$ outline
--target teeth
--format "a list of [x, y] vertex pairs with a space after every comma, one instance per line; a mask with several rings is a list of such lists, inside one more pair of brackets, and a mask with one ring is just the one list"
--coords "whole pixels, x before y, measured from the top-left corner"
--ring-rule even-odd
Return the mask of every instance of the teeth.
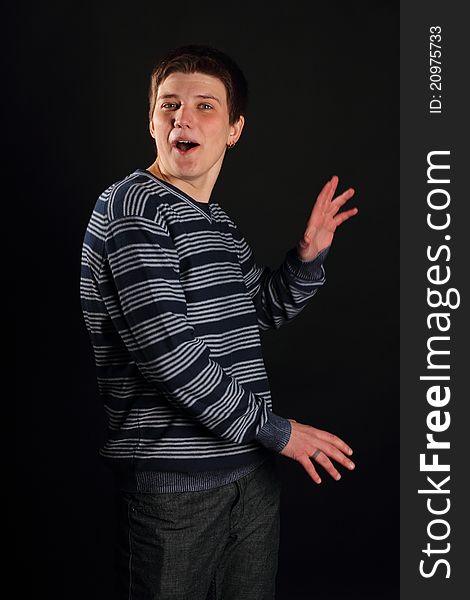
[[180, 149], [182, 149], [181, 146], [183, 145], [187, 145], [189, 150], [189, 146], [198, 146], [199, 144], [190, 140], [185, 140], [179, 139], [175, 141], [175, 146], [180, 146]]

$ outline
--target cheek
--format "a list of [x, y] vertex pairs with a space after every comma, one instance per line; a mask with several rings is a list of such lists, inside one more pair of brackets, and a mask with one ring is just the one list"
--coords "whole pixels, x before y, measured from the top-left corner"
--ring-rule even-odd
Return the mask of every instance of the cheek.
[[229, 135], [229, 130], [226, 126], [226, 124], [221, 122], [217, 120], [210, 124], [208, 128], [209, 134], [211, 139], [214, 143], [223, 147], [226, 143]]
[[163, 138], [169, 133], [167, 133], [170, 127], [168, 120], [164, 118], [160, 117], [154, 117], [153, 122], [152, 120], [154, 131], [154, 138]]
[[163, 149], [163, 148], [168, 142], [168, 134], [162, 124], [159, 124], [154, 130], [154, 138], [157, 144]]

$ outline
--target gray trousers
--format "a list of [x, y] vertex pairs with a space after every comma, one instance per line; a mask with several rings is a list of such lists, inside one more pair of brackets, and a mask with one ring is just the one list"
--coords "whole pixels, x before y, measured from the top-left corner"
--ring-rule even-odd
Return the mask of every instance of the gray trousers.
[[152, 494], [122, 492], [120, 500], [119, 535], [117, 550], [116, 600], [275, 600], [275, 581], [278, 565], [280, 522], [279, 504], [281, 487], [274, 459], [269, 459], [253, 471], [239, 480], [211, 490]]

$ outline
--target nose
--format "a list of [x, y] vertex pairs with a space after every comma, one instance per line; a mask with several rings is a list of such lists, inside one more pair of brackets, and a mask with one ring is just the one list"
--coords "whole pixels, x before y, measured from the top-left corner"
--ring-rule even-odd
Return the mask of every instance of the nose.
[[174, 127], [191, 127], [192, 123], [192, 119], [191, 112], [186, 106], [181, 105], [178, 109], [174, 114]]

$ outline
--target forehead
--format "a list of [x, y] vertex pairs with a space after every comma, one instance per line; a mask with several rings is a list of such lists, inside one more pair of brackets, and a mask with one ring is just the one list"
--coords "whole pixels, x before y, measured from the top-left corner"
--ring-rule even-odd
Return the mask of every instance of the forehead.
[[167, 76], [158, 87], [157, 97], [164, 95], [185, 96], [212, 95], [219, 99], [222, 105], [226, 105], [227, 101], [226, 89], [224, 83], [218, 78], [212, 75], [198, 72], [190, 73], [174, 72]]

